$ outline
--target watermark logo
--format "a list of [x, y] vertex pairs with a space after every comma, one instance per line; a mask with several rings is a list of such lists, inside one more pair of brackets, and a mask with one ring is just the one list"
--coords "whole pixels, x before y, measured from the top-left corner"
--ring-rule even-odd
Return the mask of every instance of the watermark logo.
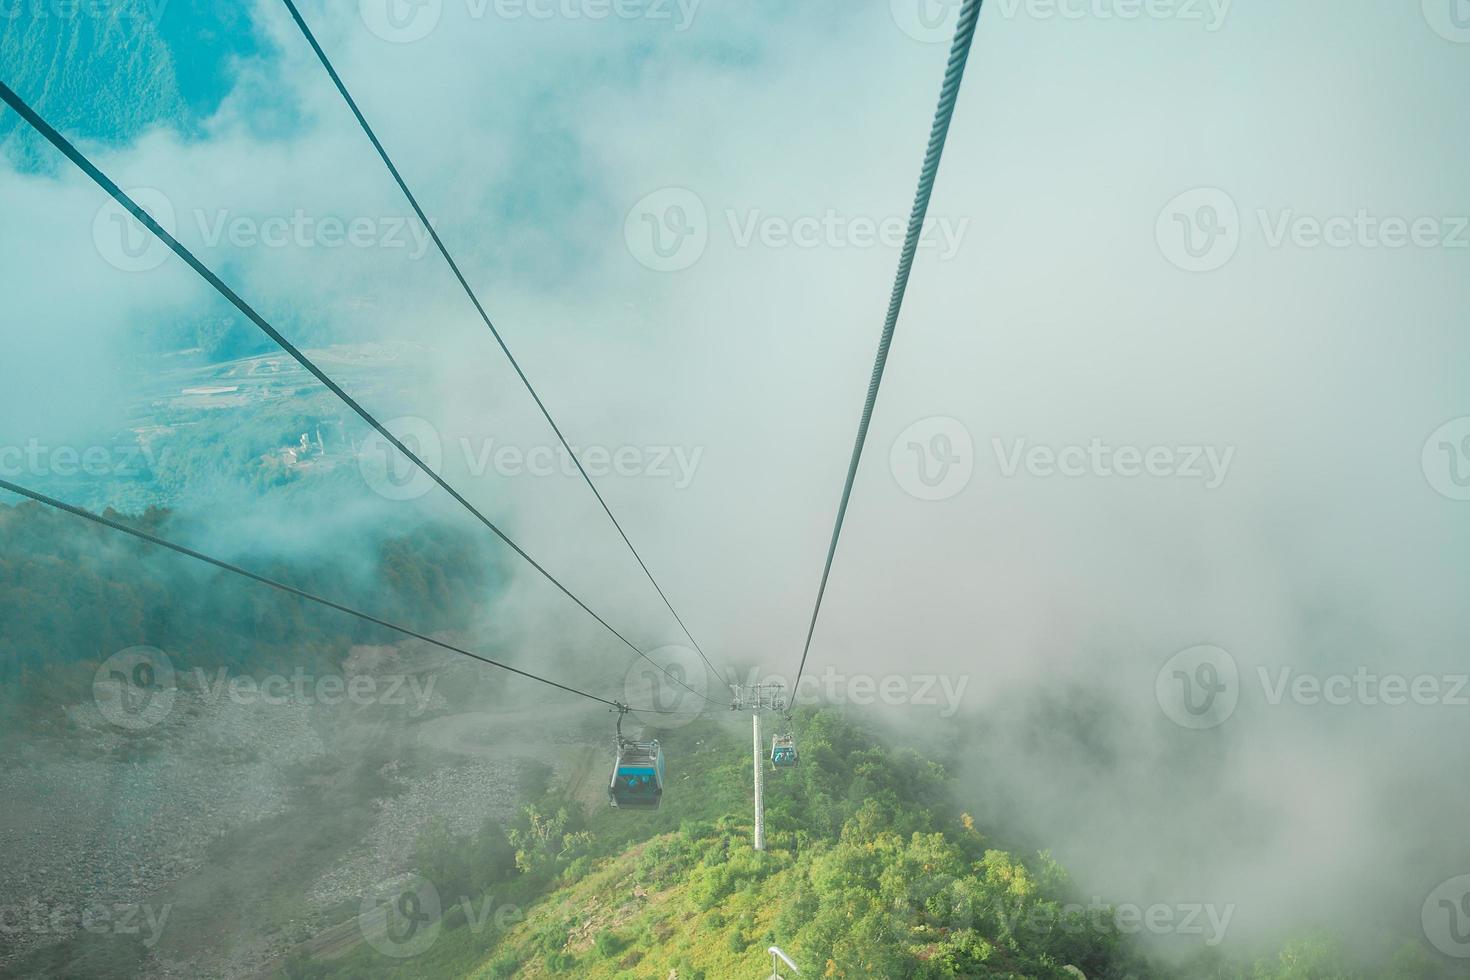
[[171, 712], [177, 696], [174, 668], [170, 659], [163, 651], [148, 646], [136, 646], [116, 653], [103, 662], [94, 676], [93, 689], [94, 702], [104, 719], [117, 727], [133, 731], [145, 730], [163, 721]]
[[1423, 250], [1436, 249], [1456, 250], [1470, 248], [1470, 217], [1447, 215], [1410, 217], [1378, 214], [1364, 207], [1351, 214], [1337, 214], [1324, 217], [1299, 213], [1290, 207], [1273, 212], [1263, 208], [1256, 209], [1257, 220], [1265, 243], [1271, 249], [1279, 249], [1289, 245], [1303, 250], [1325, 247], [1330, 249], [1397, 250], [1410, 247]]
[[[643, 266], [657, 272], [678, 272], [692, 267], [703, 256], [716, 229], [727, 236], [735, 249], [864, 250], [882, 247], [898, 252], [906, 243], [911, 219], [905, 215], [893, 214], [882, 216], [843, 213], [834, 208], [794, 215], [776, 214], [752, 207], [723, 209], [723, 223], [712, 222], [708, 208], [696, 192], [673, 186], [653, 192], [638, 202], [625, 218], [624, 235], [630, 254]], [[936, 253], [939, 261], [949, 261], [958, 255], [972, 223], [970, 218], [932, 215], [925, 218], [917, 240], [918, 251]]]
[[687, 489], [694, 481], [704, 453], [703, 447], [690, 448], [663, 444], [626, 445], [615, 447], [592, 445], [582, 447], [544, 444], [525, 447], [511, 443], [499, 443], [494, 438], [478, 441], [461, 437], [459, 444], [466, 472], [477, 479], [492, 471], [506, 478], [530, 477], [543, 479], [561, 475], [569, 478], [578, 476], [577, 461], [589, 477], [647, 478], [669, 482], [677, 490]]
[[681, 727], [699, 719], [708, 703], [708, 674], [705, 664], [696, 651], [681, 645], [668, 645], [647, 652], [647, 659], [641, 656], [634, 659], [625, 674], [624, 702], [635, 709], [633, 713], [645, 724], [666, 728]]
[[1047, 478], [1058, 475], [1067, 478], [1134, 479], [1142, 477], [1199, 481], [1208, 490], [1218, 489], [1225, 481], [1236, 452], [1233, 446], [1186, 445], [1114, 446], [1094, 437], [1089, 443], [1058, 446], [1031, 444], [1024, 437], [1009, 441], [993, 438], [992, 447], [1001, 475], [1010, 480], [1023, 472], [1034, 478]]
[[[469, 21], [478, 22], [490, 18], [506, 22], [529, 21], [580, 21], [635, 20], [670, 24], [676, 33], [687, 31], [692, 25], [701, 0], [464, 0], [464, 14]], [[364, 22], [373, 34], [390, 43], [411, 43], [425, 38], [439, 26], [443, 13], [443, 0], [361, 0], [360, 9]]]
[[[1293, 208], [1258, 208], [1253, 211], [1260, 244], [1269, 249], [1396, 251], [1406, 249], [1452, 251], [1470, 249], [1470, 215], [1399, 215], [1379, 213], [1367, 207], [1337, 214], [1304, 214]], [[1162, 254], [1174, 265], [1189, 272], [1210, 272], [1220, 269], [1233, 258], [1241, 246], [1246, 228], [1236, 201], [1219, 188], [1199, 188], [1180, 195], [1167, 204], [1156, 221], [1156, 238]]]
[[1056, 21], [1172, 21], [1189, 24], [1200, 24], [1207, 33], [1215, 33], [1223, 27], [1229, 13], [1233, 0], [996, 0], [996, 13], [1009, 20], [1021, 17], [1041, 22]]
[[[940, 718], [948, 719], [959, 712], [971, 675], [927, 674], [844, 674], [829, 664], [821, 674], [805, 672], [790, 699], [792, 705], [852, 705], [862, 707], [877, 705], [900, 707], [938, 707]], [[763, 676], [755, 669], [747, 673], [747, 688], [762, 685], [791, 691], [790, 678], [774, 674]]]
[[262, 216], [232, 213], [226, 209], [206, 210], [194, 209], [190, 214], [204, 248], [214, 249], [226, 244], [237, 249], [380, 249], [406, 252], [410, 260], [418, 260], [428, 253], [431, 243], [431, 233], [422, 223], [406, 215], [360, 215], [349, 217], [315, 214], [303, 208], [296, 208], [288, 214]]
[[[1096, 437], [1085, 443], [1051, 445], [1032, 442], [1024, 436], [1012, 439], [992, 437], [991, 446], [998, 476], [1007, 480], [1020, 478], [1153, 479], [1197, 482], [1210, 491], [1224, 485], [1236, 455], [1237, 447], [1194, 444], [1115, 445]], [[902, 489], [921, 500], [943, 500], [961, 493], [970, 483], [977, 461], [971, 433], [961, 421], [943, 416], [920, 420], [901, 432], [890, 448], [890, 470]]]
[[150, 949], [157, 945], [173, 908], [172, 904], [157, 906], [133, 903], [94, 903], [82, 906], [65, 903], [49, 905], [33, 898], [25, 904], [0, 905], [0, 936], [13, 936], [25, 933], [63, 937], [70, 935], [79, 929], [94, 935], [138, 936], [143, 946]]
[[1470, 958], [1470, 875], [1460, 875], [1445, 881], [1432, 891], [1426, 899], [1421, 910], [1421, 920], [1425, 936], [1435, 948], [1445, 955], [1456, 958]]
[[[1263, 705], [1272, 708], [1288, 704], [1311, 709], [1354, 706], [1377, 709], [1385, 707], [1470, 708], [1470, 674], [1424, 674], [1381, 673], [1363, 664], [1351, 671], [1326, 674], [1302, 671], [1290, 665], [1273, 668], [1257, 664], [1254, 675]], [[1216, 647], [1200, 646], [1175, 654], [1156, 677], [1156, 691], [1160, 706], [1171, 720], [1187, 728], [1214, 728], [1229, 720], [1247, 686], [1230, 654]]]
[[[153, 188], [137, 188], [129, 193], [136, 203], [175, 239], [186, 226], [190, 235], [197, 236], [200, 248], [215, 249], [227, 246], [237, 249], [379, 249], [404, 252], [412, 261], [426, 256], [432, 243], [430, 229], [406, 214], [341, 216], [315, 213], [299, 207], [286, 214], [267, 215], [235, 213], [228, 209], [208, 210], [197, 208], [184, 212], [183, 220], [169, 197]], [[93, 223], [94, 240], [101, 258], [124, 272], [147, 272], [162, 265], [172, 250], [117, 201], [109, 201], [98, 210]]]
[[121, 651], [106, 660], [94, 676], [93, 695], [100, 713], [109, 723], [135, 731], [158, 725], [172, 712], [179, 693], [181, 678], [191, 678], [192, 686], [184, 685], [206, 704], [329, 707], [340, 705], [406, 707], [411, 718], [423, 715], [433, 702], [437, 675], [404, 674], [332, 673], [317, 675], [297, 666], [290, 675], [272, 674], [263, 676], [233, 675], [227, 666], [210, 672], [200, 666], [181, 676], [165, 653], [151, 647], [140, 646]]
[[[428, 472], [416, 465], [383, 434], [375, 430], [358, 449], [358, 467], [363, 479], [374, 492], [387, 499], [395, 501], [414, 500], [427, 494], [437, 484]], [[437, 429], [428, 421], [417, 417], [398, 417], [386, 423], [384, 428], [436, 475], [440, 473], [443, 465], [443, 445]]]
[[[1194, 444], [1160, 445], [1114, 445], [1096, 436], [1084, 444], [1047, 445], [1024, 438], [1005, 439], [996, 436], [990, 440], [997, 472], [1001, 479], [1033, 478], [1142, 479], [1194, 480], [1212, 491], [1223, 486], [1235, 460], [1236, 446]], [[975, 472], [975, 445], [964, 423], [944, 415], [922, 419], [900, 432], [888, 452], [888, 467], [900, 487], [920, 500], [946, 500], [964, 490]]]
[[1196, 938], [1206, 947], [1216, 947], [1225, 940], [1236, 910], [1235, 904], [1195, 903], [1109, 903], [1094, 895], [1088, 902], [1056, 903], [1006, 897], [984, 900], [976, 899], [974, 890], [950, 874], [940, 874], [919, 876], [905, 884], [890, 906], [895, 923], [901, 931], [966, 930], [994, 923], [1005, 935], [1053, 941], [1057, 935], [1167, 935]]
[[[831, 208], [819, 213], [790, 216], [767, 213], [757, 208], [743, 209], [729, 208], [724, 213], [732, 241], [736, 248], [745, 249], [757, 244], [766, 249], [870, 249], [881, 246], [898, 252], [906, 243], [910, 220], [897, 214], [879, 218], [868, 215], [848, 215]], [[919, 252], [935, 251], [940, 261], [949, 261], [958, 254], [971, 224], [971, 218], [934, 215], [925, 217], [917, 242]]]
[[50, 446], [33, 437], [23, 446], [0, 446], [0, 475], [12, 479], [25, 475], [41, 477], [139, 478], [148, 468], [149, 462], [142, 448], [136, 445], [127, 447], [93, 445], [84, 447], [70, 445]]
[[[438, 890], [434, 884], [421, 876], [414, 874], [388, 881], [363, 896], [357, 921], [359, 931], [369, 945], [383, 955], [397, 959], [408, 959], [422, 954], [434, 945], [442, 930], [445, 910]], [[472, 936], [480, 936], [492, 922], [497, 930], [504, 932], [525, 919], [524, 911], [517, 905], [499, 902], [493, 894], [487, 894], [478, 902], [464, 895], [450, 910], [458, 909]]]
[[1220, 269], [1234, 257], [1241, 242], [1241, 223], [1238, 207], [1231, 196], [1220, 188], [1202, 187], [1182, 193], [1170, 201], [1159, 214], [1156, 223], [1156, 240], [1164, 256], [1177, 267], [1192, 272], [1207, 272]]
[[1424, 17], [1431, 28], [1440, 36], [1455, 43], [1470, 44], [1470, 0], [1423, 0], [1422, 5]]
[[1470, 707], [1470, 698], [1466, 692], [1470, 684], [1470, 674], [1421, 674], [1412, 676], [1396, 673], [1381, 674], [1364, 666], [1358, 666], [1352, 674], [1336, 673], [1325, 675], [1297, 671], [1289, 665], [1273, 671], [1258, 665], [1256, 672], [1266, 703], [1272, 707], [1288, 702], [1303, 707], [1358, 705], [1368, 707], [1413, 705], [1423, 707]]
[[399, 44], [416, 42], [428, 36], [438, 25], [443, 13], [443, 0], [359, 0], [359, 10], [363, 21], [371, 33], [385, 41]]
[[[419, 457], [434, 474], [443, 475], [447, 466], [476, 480], [491, 474], [510, 479], [579, 478], [579, 466], [590, 478], [647, 479], [668, 483], [676, 490], [685, 490], [693, 484], [704, 457], [704, 446], [689, 447], [662, 443], [568, 446], [559, 442], [522, 445], [491, 437], [445, 440], [430, 422], [417, 417], [402, 417], [388, 422], [385, 427], [410, 451]], [[410, 500], [423, 496], [436, 484], [431, 476], [419, 468], [386, 437], [376, 432], [358, 448], [359, 470], [370, 489], [391, 500]]]
[[1088, 903], [1072, 902], [1059, 905], [1027, 903], [1020, 900], [994, 902], [992, 912], [1011, 935], [1031, 934], [1039, 938], [1049, 938], [1059, 933], [1070, 935], [1093, 934], [1103, 936], [1118, 934], [1131, 936], [1145, 933], [1156, 936], [1179, 936], [1196, 938], [1206, 947], [1216, 947], [1224, 941], [1236, 909], [1235, 904], [1219, 905], [1212, 903], [1154, 903], [1144, 906], [1129, 902], [1110, 904], [1095, 896]]
[[314, 675], [297, 666], [291, 675], [271, 674], [259, 679], [252, 676], [231, 676], [228, 667], [218, 668], [211, 677], [202, 667], [193, 669], [194, 683], [205, 703], [218, 704], [225, 701], [238, 705], [262, 704], [274, 707], [293, 705], [308, 707], [341, 705], [407, 707], [409, 716], [416, 718], [424, 714], [433, 700], [437, 675], [399, 674], [376, 675], [363, 673]]
[[[113, 267], [125, 272], [147, 272], [162, 266], [172, 252], [168, 245], [155, 235], [127, 209], [115, 200], [110, 199], [95, 213], [92, 230], [94, 243], [100, 256]], [[135, 187], [125, 191], [135, 204], [172, 236], [177, 234], [177, 216], [172, 202], [162, 191], [149, 187]]]
[[935, 416], [917, 421], [899, 433], [890, 450], [890, 470], [899, 486], [913, 497], [927, 501], [939, 501], [954, 497], [965, 489], [973, 477], [975, 462], [973, 438], [963, 422], [947, 416]]
[[1423, 446], [1421, 459], [1423, 471], [1431, 487], [1445, 498], [1460, 501], [1470, 500], [1470, 416], [1450, 420], [1432, 433]]
[[[995, 0], [985, 5], [985, 10], [1007, 20], [1024, 19], [1040, 23], [1093, 21], [1107, 22], [1167, 21], [1201, 26], [1208, 34], [1223, 29], [1234, 0]], [[894, 21], [903, 32], [916, 40], [930, 44], [945, 43], [954, 36], [962, 0], [891, 0], [890, 9]]]
[[956, 33], [959, 12], [962, 5], [962, 0], [890, 0], [890, 11], [895, 24], [908, 36], [923, 43], [932, 44], [948, 42]]
[[651, 192], [635, 204], [625, 219], [624, 231], [625, 241], [632, 256], [648, 269], [659, 272], [674, 272], [686, 270], [699, 261], [708, 245], [710, 231], [708, 214], [702, 198], [687, 188], [669, 187]]
[[1211, 729], [1224, 724], [1236, 710], [1240, 694], [1239, 672], [1236, 662], [1228, 652], [1216, 646], [1200, 645], [1178, 652], [1167, 661], [1157, 674], [1155, 688], [1156, 698], [1165, 715], [1181, 727], [1198, 730]]
[[442, 907], [438, 891], [432, 883], [416, 874], [386, 884], [363, 897], [358, 918], [359, 930], [366, 941], [377, 951], [392, 958], [411, 958], [428, 950], [437, 939], [442, 926]]

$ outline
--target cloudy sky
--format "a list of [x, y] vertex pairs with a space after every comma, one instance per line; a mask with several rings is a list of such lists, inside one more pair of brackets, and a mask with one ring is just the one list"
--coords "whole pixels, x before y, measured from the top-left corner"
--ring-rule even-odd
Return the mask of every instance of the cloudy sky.
[[[809, 670], [965, 679], [964, 714], [991, 732], [967, 775], [1002, 817], [1027, 824], [1102, 893], [1236, 904], [1242, 934], [1265, 935], [1285, 920], [1414, 924], [1428, 889], [1470, 868], [1460, 829], [1467, 796], [1456, 746], [1470, 707], [1446, 703], [1470, 633], [1463, 597], [1470, 582], [1470, 398], [1465, 387], [1470, 135], [1457, 108], [1470, 76], [1470, 13], [1449, 0], [1402, 4], [1180, 0], [995, 0], [986, 4]], [[897, 258], [892, 227], [907, 218], [955, 12], [941, 3], [526, 0], [303, 2], [303, 12], [573, 444], [636, 459], [599, 482], [690, 626], [715, 658], [790, 676], [798, 656]], [[474, 472], [462, 449], [550, 447], [552, 438], [443, 264], [406, 219], [409, 210], [279, 2], [261, 0], [232, 18], [177, 3], [136, 4], [96, 66], [53, 69], [25, 56], [28, 40], [70, 30], [52, 4], [26, 0], [4, 33], [8, 83], [38, 105], [271, 320], [302, 344], [409, 342], [424, 346], [430, 380], [409, 397], [362, 391], [369, 410], [424, 420], [446, 451], [446, 474], [637, 642], [657, 646], [680, 636], [583, 486], [505, 463]], [[0, 443], [87, 443], [121, 427], [134, 364], [175, 324], [230, 312], [184, 265], [132, 239], [84, 176], [21, 143], [12, 121], [0, 181], [7, 357], [0, 361]], [[1357, 672], [1441, 681], [1434, 703], [1393, 705], [1357, 692], [1341, 706], [1274, 694], [1284, 671], [1320, 680]], [[521, 577], [500, 612], [542, 635], [609, 647], [534, 577]], [[1199, 728], [1172, 684], [1225, 669], [1231, 710]], [[455, 513], [430, 495], [396, 505], [406, 519]]]

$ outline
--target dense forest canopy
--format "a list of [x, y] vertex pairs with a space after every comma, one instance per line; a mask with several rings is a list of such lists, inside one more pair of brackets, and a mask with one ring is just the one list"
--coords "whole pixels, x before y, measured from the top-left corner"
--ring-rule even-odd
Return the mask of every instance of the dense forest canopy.
[[[320, 668], [341, 660], [352, 644], [395, 639], [394, 634], [35, 503], [0, 506], [0, 682], [12, 706], [35, 706], [85, 695], [97, 666], [116, 652], [141, 644], [165, 650], [183, 667], [224, 668], [249, 674]], [[342, 602], [375, 609], [381, 617], [430, 632], [465, 630], [495, 591], [500, 573], [460, 534], [442, 525], [425, 524], [404, 535], [382, 532], [318, 554], [283, 556], [245, 546], [237, 561], [263, 575]], [[192, 528], [166, 511], [153, 509], [135, 518], [105, 515], [160, 536], [187, 541]]]

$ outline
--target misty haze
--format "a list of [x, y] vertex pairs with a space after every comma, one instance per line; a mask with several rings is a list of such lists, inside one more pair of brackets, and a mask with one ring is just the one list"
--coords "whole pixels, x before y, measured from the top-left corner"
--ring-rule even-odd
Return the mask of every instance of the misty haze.
[[1050, 980], [1439, 980], [1470, 976], [1470, 786], [1461, 757], [1470, 714], [1470, 126], [1470, 1], [1340, 4], [1253, 0], [12, 0], [0, 19], [0, 976], [88, 978], [1046, 978]]

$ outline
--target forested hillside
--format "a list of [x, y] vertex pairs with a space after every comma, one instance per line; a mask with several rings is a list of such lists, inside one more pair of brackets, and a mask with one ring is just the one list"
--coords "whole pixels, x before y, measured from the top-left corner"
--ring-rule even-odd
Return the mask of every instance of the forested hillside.
[[[247, 674], [323, 668], [340, 659], [354, 642], [382, 642], [390, 634], [35, 503], [0, 507], [0, 702], [15, 710], [44, 709], [88, 699], [97, 665], [119, 650], [142, 644], [164, 649], [184, 667], [225, 668]], [[308, 549], [289, 560], [243, 545], [240, 561], [260, 573], [344, 602], [370, 605], [384, 617], [434, 629], [463, 630], [493, 588], [497, 574], [463, 537], [442, 526], [426, 525], [407, 535], [341, 542], [329, 555]], [[108, 515], [146, 531], [187, 542], [197, 530], [155, 508], [136, 518]]]
[[944, 767], [911, 751], [888, 746], [878, 731], [833, 710], [797, 715], [803, 762], [796, 770], [768, 774], [768, 850], [751, 849], [748, 744], [730, 724], [707, 723], [665, 734], [673, 785], [660, 812], [649, 814], [590, 809], [554, 790], [507, 827], [491, 821], [472, 837], [430, 833], [418, 842], [414, 861], [446, 913], [427, 947], [402, 960], [368, 944], [325, 958], [302, 953], [283, 972], [296, 980], [337, 980], [358, 976], [460, 975], [486, 979], [559, 976], [704, 980], [769, 975], [768, 945], [777, 944], [797, 960], [804, 976], [854, 978], [1211, 978], [1215, 980], [1405, 980], [1458, 975], [1413, 944], [1389, 952], [1381, 967], [1356, 962], [1337, 937], [1311, 934], [1252, 964], [1203, 946], [1184, 962], [1158, 956], [1084, 895], [1050, 854], [1018, 854], [949, 804]]
[[[23, 975], [128, 976], [167, 957], [202, 964], [217, 946], [232, 963], [229, 974], [327, 980], [364, 976], [577, 977], [707, 980], [764, 975], [773, 943], [794, 956], [806, 976], [861, 978], [991, 977], [1250, 980], [1403, 980], [1461, 976], [1412, 941], [1364, 953], [1329, 934], [1311, 933], [1260, 959], [1214, 942], [1163, 950], [1077, 885], [1054, 858], [1017, 845], [1024, 828], [979, 825], [957, 802], [949, 774], [965, 740], [948, 738], [918, 751], [876, 720], [829, 707], [796, 712], [800, 767], [767, 774], [767, 851], [751, 849], [750, 733], [743, 715], [717, 712], [686, 727], [645, 732], [663, 741], [669, 762], [666, 802], [657, 812], [613, 811], [605, 801], [612, 717], [572, 705], [555, 738], [522, 738], [525, 718], [550, 718], [554, 705], [487, 710], [475, 664], [395, 661], [425, 677], [443, 676], [440, 696], [405, 708], [267, 708], [224, 725], [226, 715], [191, 708], [149, 732], [110, 731], [66, 708], [89, 700], [98, 663], [121, 648], [144, 642], [168, 649], [181, 664], [225, 666], [234, 674], [338, 669], [355, 644], [383, 643], [382, 633], [39, 506], [0, 507], [0, 657], [6, 737], [28, 753], [0, 770], [44, 803], [47, 773], [69, 771], [77, 748], [102, 739], [88, 761], [147, 793], [143, 813], [161, 852], [117, 894], [144, 896], [176, 917], [157, 950], [130, 938], [86, 936], [42, 944], [3, 967]], [[450, 529], [429, 525], [405, 535], [355, 543], [349, 563], [241, 546], [241, 560], [263, 572], [411, 623], [465, 630], [497, 589], [501, 573]], [[361, 909], [372, 907], [374, 880], [393, 891], [409, 884], [433, 896], [436, 912], [410, 931], [428, 940], [408, 948], [379, 934]], [[275, 801], [214, 833], [219, 785], [266, 784]], [[157, 510], [124, 521], [187, 540], [194, 530], [169, 512]], [[114, 789], [101, 835], [132, 834], [126, 793]], [[180, 865], [167, 863], [185, 829], [213, 838]], [[204, 785], [202, 821], [176, 795]], [[276, 732], [286, 718], [311, 719], [312, 734]], [[54, 883], [32, 876], [33, 895], [51, 895]], [[158, 826], [182, 805], [186, 822]]]
[[[19, 0], [0, 11], [0, 62], [6, 66], [6, 83], [27, 95], [58, 129], [74, 138], [117, 144], [137, 138], [151, 127], [169, 125], [186, 131], [215, 108], [226, 91], [231, 67], [229, 57], [253, 52], [255, 45], [245, 6], [223, 0], [197, 0], [186, 5], [164, 0], [114, 0], [75, 2], [68, 0]], [[20, 167], [49, 169], [58, 159], [54, 152], [12, 113], [0, 113], [0, 145], [6, 144]], [[218, 61], [203, 61], [191, 55], [204, 46], [222, 56]]]

